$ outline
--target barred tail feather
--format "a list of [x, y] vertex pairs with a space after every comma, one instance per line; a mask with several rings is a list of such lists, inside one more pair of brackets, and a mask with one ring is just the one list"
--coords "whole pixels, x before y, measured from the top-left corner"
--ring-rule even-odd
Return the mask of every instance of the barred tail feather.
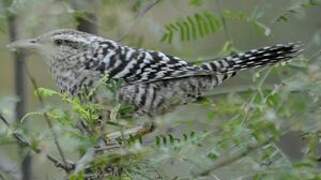
[[220, 60], [210, 62], [202, 63], [201, 68], [208, 71], [212, 71], [224, 74], [235, 74], [236, 72], [252, 68], [261, 67], [266, 65], [273, 64], [280, 62], [287, 62], [292, 58], [298, 55], [302, 50], [302, 43], [290, 43], [286, 44], [279, 44], [272, 46], [265, 47], [248, 51], [243, 53], [240, 53], [226, 57]]

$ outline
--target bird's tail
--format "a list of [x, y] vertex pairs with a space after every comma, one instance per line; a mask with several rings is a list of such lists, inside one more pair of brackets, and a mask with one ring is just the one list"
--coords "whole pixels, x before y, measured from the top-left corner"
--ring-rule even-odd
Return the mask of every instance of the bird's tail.
[[220, 60], [208, 62], [201, 64], [201, 68], [208, 71], [212, 71], [226, 75], [227, 74], [235, 74], [236, 72], [252, 68], [261, 67], [266, 65], [273, 64], [280, 62], [285, 62], [298, 55], [302, 51], [303, 43], [289, 43], [287, 44], [279, 44], [272, 46], [265, 47], [248, 51], [243, 53], [240, 53], [226, 57]]

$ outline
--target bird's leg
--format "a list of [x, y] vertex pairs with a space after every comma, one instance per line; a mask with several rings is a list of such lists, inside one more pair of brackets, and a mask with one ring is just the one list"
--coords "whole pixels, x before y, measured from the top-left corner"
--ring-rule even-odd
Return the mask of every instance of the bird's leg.
[[133, 137], [137, 137], [137, 138], [145, 135], [150, 133], [154, 131], [155, 127], [155, 123], [151, 121], [147, 121], [149, 122], [146, 122], [142, 125], [132, 128], [123, 131], [119, 131], [108, 134], [104, 137], [109, 140], [116, 140], [121, 138], [122, 139], [127, 139]]

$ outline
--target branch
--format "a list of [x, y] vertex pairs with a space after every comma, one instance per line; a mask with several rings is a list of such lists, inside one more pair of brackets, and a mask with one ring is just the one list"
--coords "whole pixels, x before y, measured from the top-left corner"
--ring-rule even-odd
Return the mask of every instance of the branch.
[[222, 155], [220, 159], [216, 160], [214, 164], [209, 168], [199, 173], [195, 173], [194, 177], [198, 177], [207, 176], [212, 172], [220, 168], [224, 167], [237, 161], [251, 153], [264, 146], [272, 142], [273, 138], [269, 138], [264, 141], [259, 143], [254, 143], [250, 144], [242, 151], [240, 151], [234, 154], [227, 153]]
[[[155, 123], [145, 123], [144, 125], [129, 129], [123, 132], [118, 131], [110, 134], [108, 134], [104, 137], [108, 139], [108, 143], [103, 139], [100, 140], [102, 141], [95, 146], [97, 147], [88, 148], [85, 154], [77, 161], [75, 165], [75, 169], [74, 173], [76, 173], [84, 169], [95, 159], [97, 154], [101, 154], [103, 153], [117, 150], [117, 153], [121, 153], [125, 151], [124, 150], [119, 143], [113, 143], [113, 141], [117, 141], [117, 139], [122, 138], [129, 139], [132, 137], [140, 137], [153, 131], [155, 127]], [[109, 171], [107, 174], [110, 173]]]
[[137, 14], [136, 15], [133, 22], [132, 23], [126, 32], [121, 35], [117, 41], [122, 41], [125, 37], [133, 28], [142, 17], [150, 10], [162, 0], [155, 0], [153, 1], [148, 4]]
[[[58, 135], [57, 134], [54, 130], [53, 128], [53, 124], [51, 120], [46, 112], [44, 112], [44, 117], [49, 128], [53, 136], [54, 140], [54, 142], [58, 150], [58, 152], [63, 161], [65, 167], [68, 167], [68, 162], [67, 162], [64, 154], [58, 139]], [[44, 107], [44, 101], [42, 97], [37, 90], [38, 88], [38, 86], [35, 80], [30, 73], [27, 67], [26, 66], [26, 71], [29, 78], [33, 86], [33, 87], [37, 94], [38, 99], [42, 107]], [[70, 171], [66, 171], [67, 173]]]
[[7, 121], [1, 113], [0, 111], [0, 118], [8, 128], [10, 125], [8, 121]]
[[142, 17], [151, 9], [162, 0], [154, 0], [156, 1], [152, 2], [149, 4], [144, 8], [136, 15], [135, 19]]
[[[26, 112], [27, 96], [27, 83], [25, 74], [26, 58], [24, 51], [20, 52], [12, 52], [14, 63], [14, 85], [15, 94], [20, 100], [16, 102], [15, 107], [15, 119], [19, 124], [21, 119]], [[5, 6], [6, 16], [8, 27], [9, 39], [11, 43], [19, 39], [19, 28], [20, 28], [17, 14], [9, 10], [10, 8], [15, 2], [11, 0], [7, 2]], [[21, 163], [21, 168], [23, 180], [32, 180], [32, 171], [31, 167], [32, 165], [32, 161], [31, 157], [29, 153], [23, 155], [23, 159]], [[20, 146], [19, 148], [20, 151], [23, 150]]]
[[[28, 147], [34, 152], [37, 154], [41, 153], [41, 149], [33, 146], [25, 135], [16, 131], [12, 129], [11, 129], [10, 125], [4, 116], [3, 116], [0, 111], [0, 118], [1, 120], [7, 127], [9, 129], [13, 132], [12, 135], [20, 145]], [[67, 162], [69, 163], [63, 163], [53, 156], [49, 154], [46, 155], [46, 156], [48, 160], [52, 162], [55, 166], [64, 170], [67, 172], [69, 172], [73, 170], [74, 168], [74, 163], [70, 161]]]

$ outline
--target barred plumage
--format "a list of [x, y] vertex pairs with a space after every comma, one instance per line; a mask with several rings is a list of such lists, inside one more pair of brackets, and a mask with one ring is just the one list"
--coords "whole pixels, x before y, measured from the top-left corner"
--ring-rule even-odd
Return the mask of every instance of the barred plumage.
[[299, 53], [300, 53], [301, 43], [289, 43], [287, 44], [279, 44], [251, 50], [244, 53], [240, 53], [224, 58], [221, 60], [206, 63], [202, 64], [201, 68], [211, 71], [216, 71], [222, 73], [231, 73], [239, 71], [262, 66], [288, 60], [294, 57]]
[[281, 44], [273, 46], [256, 49], [243, 53], [236, 54], [216, 61], [206, 62], [198, 66], [189, 63], [177, 57], [172, 56], [159, 52], [150, 50], [133, 48], [121, 45], [113, 41], [97, 36], [73, 30], [58, 30], [49, 32], [34, 39], [18, 41], [9, 46], [19, 48], [35, 48], [42, 54], [48, 57], [47, 63], [61, 90], [69, 92], [72, 95], [78, 95], [80, 91], [89, 89], [95, 85], [103, 75], [108, 74], [110, 79], [119, 80], [123, 80], [124, 82], [118, 91], [118, 99], [122, 102], [129, 103], [135, 106], [138, 114], [143, 114], [154, 115], [166, 112], [172, 107], [193, 101], [215, 87], [220, 84], [225, 80], [232, 77], [239, 71], [252, 68], [289, 60], [300, 52], [301, 44], [297, 43]]

